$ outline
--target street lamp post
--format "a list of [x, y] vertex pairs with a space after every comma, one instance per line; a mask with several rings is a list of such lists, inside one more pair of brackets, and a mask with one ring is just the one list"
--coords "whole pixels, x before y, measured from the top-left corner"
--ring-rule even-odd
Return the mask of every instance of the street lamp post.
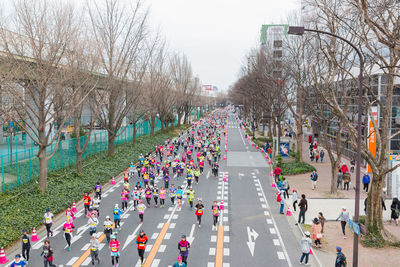
[[[355, 215], [354, 221], [357, 225], [359, 222], [359, 213], [360, 191], [360, 186], [361, 152], [361, 143], [362, 135], [361, 131], [362, 117], [362, 108], [363, 86], [363, 79], [364, 59], [362, 54], [360, 50], [352, 43], [346, 39], [335, 34], [328, 32], [319, 30], [311, 29], [307, 29], [301, 26], [295, 27], [289, 27], [288, 34], [297, 35], [303, 35], [305, 31], [328, 35], [341, 40], [345, 42], [351, 46], [356, 52], [359, 58], [360, 64], [359, 80], [358, 93], [358, 111], [357, 134], [357, 145], [356, 164], [357, 162], [356, 171], [356, 181], [355, 204]], [[354, 233], [353, 252], [353, 267], [358, 267], [358, 235]]]

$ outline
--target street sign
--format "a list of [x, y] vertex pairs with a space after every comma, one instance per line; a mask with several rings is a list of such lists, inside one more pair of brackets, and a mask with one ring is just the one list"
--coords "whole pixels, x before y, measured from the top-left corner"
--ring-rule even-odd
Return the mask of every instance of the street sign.
[[353, 222], [351, 219], [349, 219], [348, 224], [351, 231], [355, 234], [360, 235], [360, 228], [358, 224]]

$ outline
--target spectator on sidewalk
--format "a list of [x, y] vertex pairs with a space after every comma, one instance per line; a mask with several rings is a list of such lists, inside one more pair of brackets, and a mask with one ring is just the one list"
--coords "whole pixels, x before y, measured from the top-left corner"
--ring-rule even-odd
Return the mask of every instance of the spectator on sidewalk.
[[278, 166], [276, 166], [274, 170], [275, 180], [276, 184], [278, 182], [279, 178], [280, 175], [282, 171], [280, 167]]
[[283, 178], [282, 188], [284, 191], [284, 196], [285, 200], [287, 198], [289, 198], [289, 194], [288, 191], [290, 187], [288, 181], [287, 182], [286, 178]]
[[319, 156], [319, 151], [317, 150], [315, 150], [315, 155], [316, 163], [318, 163], [319, 158], [320, 154]]
[[316, 187], [316, 184], [318, 179], [318, 175], [315, 169], [310, 176], [311, 181], [312, 185], [312, 189], [313, 191]]
[[320, 211], [318, 214], [318, 220], [320, 221], [322, 229], [321, 233], [324, 233], [324, 226], [326, 219], [323, 215], [322, 211], [321, 213]]
[[284, 202], [285, 204], [284, 197], [284, 191], [285, 190], [281, 189], [279, 195], [280, 193], [280, 214], [284, 214]]
[[[385, 210], [386, 212], [386, 207], [385, 203], [384, 198], [385, 197], [381, 196], [381, 202], [382, 210]], [[366, 215], [367, 213], [367, 207], [368, 197], [366, 197], [364, 201], [364, 211]]]
[[351, 180], [351, 176], [349, 172], [343, 174], [343, 179], [344, 185], [343, 190], [346, 190], [346, 187], [348, 192], [349, 188]]
[[346, 162], [342, 162], [342, 164], [340, 168], [343, 174], [347, 174], [345, 173], [349, 172], [348, 166], [344, 163]]
[[370, 181], [371, 183], [371, 179], [368, 173], [369, 172], [365, 172], [365, 174], [364, 174], [362, 179], [363, 187], [363, 191], [364, 189], [367, 193], [368, 192]]
[[314, 159], [314, 151], [312, 150], [310, 150], [310, 161], [312, 162]]
[[311, 251], [312, 241], [310, 238], [310, 233], [307, 231], [305, 231], [304, 234], [305, 236], [301, 238], [302, 255], [300, 259], [300, 266], [305, 258], [305, 265], [310, 265], [308, 264], [310, 249]]
[[350, 172], [353, 173], [355, 168], [355, 158], [353, 157], [350, 162]]
[[339, 169], [337, 175], [337, 188], [340, 188], [341, 191], [343, 188], [343, 174], [341, 170], [342, 169]]
[[345, 255], [342, 252], [342, 248], [338, 246], [336, 248], [337, 256], [335, 262], [335, 267], [345, 267], [347, 264]]
[[395, 196], [392, 201], [392, 203], [390, 207], [391, 211], [391, 214], [390, 223], [392, 222], [392, 218], [395, 221], [396, 225], [396, 227], [399, 223], [400, 205], [400, 202], [397, 197], [398, 196]]
[[336, 220], [337, 222], [340, 219], [342, 231], [344, 239], [348, 238], [347, 237], [345, 231], [347, 222], [348, 222], [350, 215], [349, 217], [349, 212], [348, 212], [346, 207], [342, 207], [342, 211], [341, 212]]
[[320, 154], [320, 161], [322, 164], [324, 157], [324, 151], [325, 150], [321, 149]]
[[295, 212], [296, 210], [296, 205], [298, 201], [298, 198], [297, 191], [298, 190], [294, 189], [292, 191], [292, 198], [293, 208]]
[[298, 224], [297, 222], [296, 225], [302, 223], [300, 224], [304, 224], [305, 222], [305, 214], [308, 209], [308, 205], [305, 194], [302, 194], [301, 197], [301, 199], [298, 206], [299, 206], [300, 211], [298, 220]]
[[319, 218], [314, 218], [313, 221], [312, 230], [311, 228], [312, 234], [312, 238], [314, 242], [316, 247], [320, 248], [321, 246], [322, 231], [322, 227], [318, 219]]

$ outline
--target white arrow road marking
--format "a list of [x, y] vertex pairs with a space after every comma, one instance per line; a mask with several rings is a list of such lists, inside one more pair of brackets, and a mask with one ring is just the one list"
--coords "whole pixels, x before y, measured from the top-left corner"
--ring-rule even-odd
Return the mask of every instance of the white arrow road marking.
[[194, 240], [195, 239], [193, 235], [194, 233], [195, 228], [195, 224], [193, 224], [191, 229], [189, 237], [187, 238], [188, 242], [192, 245], [192, 244]]
[[257, 232], [253, 229], [247, 226], [248, 240], [247, 244], [249, 248], [251, 255], [254, 256], [255, 245], [255, 241], [258, 237], [259, 236]]
[[140, 228], [142, 225], [143, 224], [139, 224], [135, 230], [134, 230], [132, 234], [128, 236], [126, 240], [122, 249], [123, 250], [134, 240], [137, 234], [137, 232]]
[[206, 176], [206, 179], [209, 179], [210, 175], [210, 171], [209, 170]]
[[255, 171], [258, 175], [259, 174], [259, 170], [257, 169], [255, 169]]

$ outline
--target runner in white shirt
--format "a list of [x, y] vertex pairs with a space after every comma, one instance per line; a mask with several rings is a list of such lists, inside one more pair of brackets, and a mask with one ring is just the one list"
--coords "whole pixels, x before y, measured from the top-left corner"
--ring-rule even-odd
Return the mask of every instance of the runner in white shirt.
[[51, 231], [51, 227], [53, 223], [54, 217], [54, 215], [49, 211], [51, 210], [47, 208], [45, 213], [44, 216], [44, 223], [46, 227], [47, 233], [47, 237], [51, 236], [49, 235], [53, 236], [53, 231]]

